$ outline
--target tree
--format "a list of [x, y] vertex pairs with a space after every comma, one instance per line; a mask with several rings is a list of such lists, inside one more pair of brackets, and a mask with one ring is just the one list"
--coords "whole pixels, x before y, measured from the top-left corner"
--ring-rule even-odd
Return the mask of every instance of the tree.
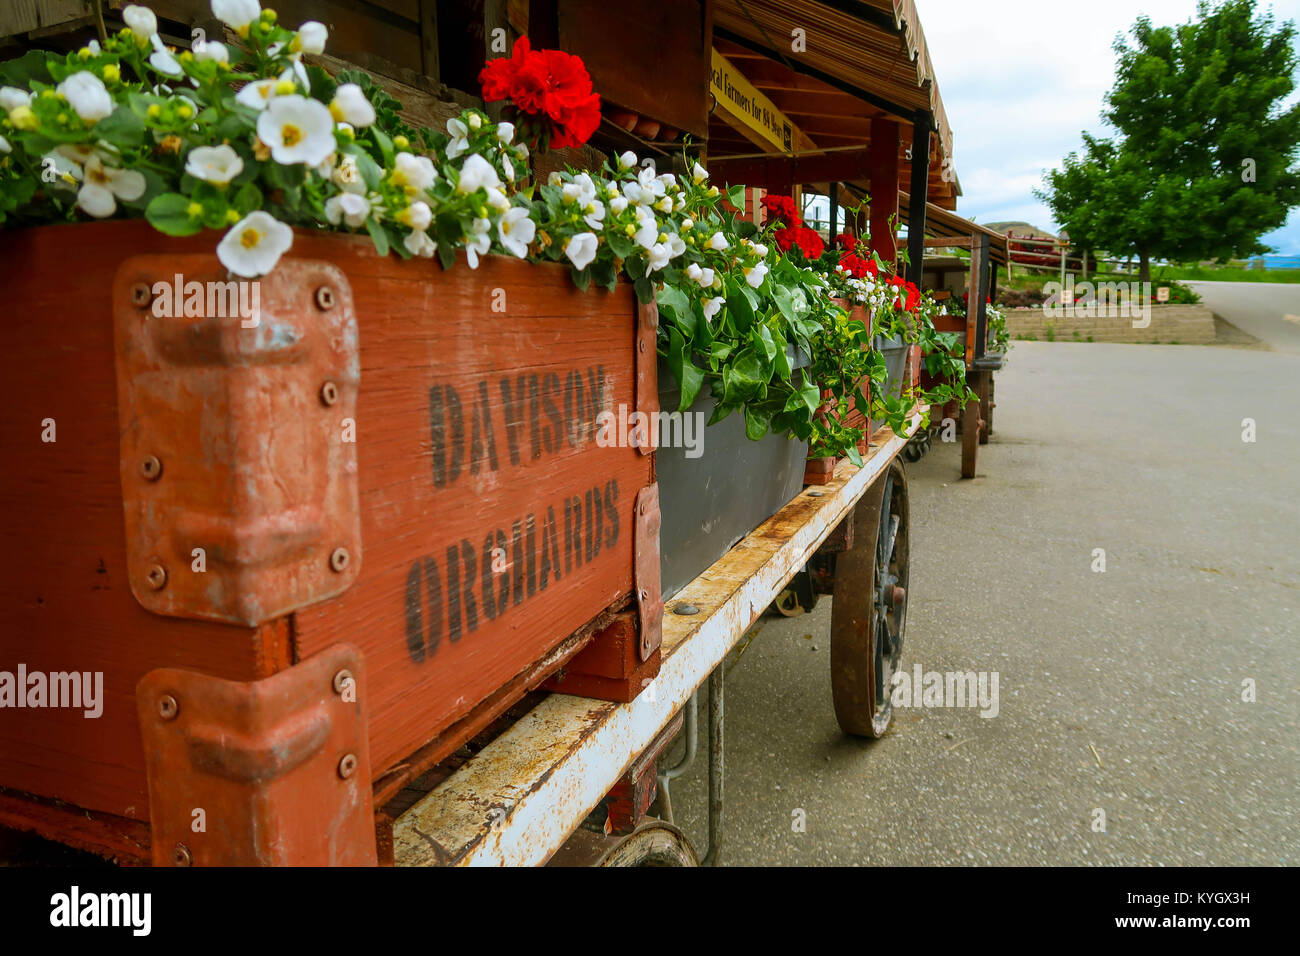
[[1119, 36], [1114, 45], [1118, 60], [1115, 83], [1101, 117], [1120, 134], [1110, 140], [1083, 133], [1083, 154], [1069, 153], [1060, 170], [1048, 171], [1036, 196], [1047, 203], [1076, 246], [1139, 256], [1142, 281], [1150, 281], [1151, 257], [1185, 261], [1246, 256], [1268, 251], [1259, 237], [1283, 224], [1290, 209], [1300, 203], [1300, 171], [1294, 165], [1300, 146], [1300, 103], [1284, 109], [1282, 104], [1295, 88], [1295, 26], [1290, 20], [1276, 27], [1271, 13], [1255, 16], [1255, 0], [1227, 0], [1214, 7], [1201, 0], [1195, 20], [1178, 27], [1155, 27], [1142, 15], [1131, 29], [1132, 45]]

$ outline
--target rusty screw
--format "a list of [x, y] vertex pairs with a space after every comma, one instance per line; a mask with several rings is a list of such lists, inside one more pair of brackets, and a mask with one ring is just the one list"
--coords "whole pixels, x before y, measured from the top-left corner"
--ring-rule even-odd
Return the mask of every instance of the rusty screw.
[[147, 307], [152, 301], [152, 290], [149, 284], [145, 283], [136, 283], [132, 285], [130, 292], [132, 304], [141, 308]]
[[340, 778], [347, 779], [354, 775], [357, 769], [358, 763], [358, 759], [354, 754], [348, 753], [341, 759], [337, 769]]
[[173, 862], [175, 866], [182, 867], [189, 867], [193, 865], [193, 859], [192, 854], [188, 847], [179, 842], [173, 850]]
[[889, 603], [892, 607], [896, 608], [900, 606], [904, 603], [906, 597], [906, 593], [905, 589], [899, 586], [893, 586], [889, 594]]
[[342, 669], [334, 675], [332, 683], [333, 688], [336, 694], [342, 695], [350, 682], [354, 683], [354, 677], [351, 671], [347, 669]]
[[320, 310], [327, 311], [333, 308], [335, 304], [335, 295], [332, 289], [327, 286], [322, 286], [315, 291], [315, 303]]
[[691, 604], [678, 604], [673, 609], [673, 613], [680, 616], [688, 616], [698, 614], [700, 609], [696, 606]]
[[644, 353], [646, 348], [646, 344], [644, 338], [643, 338], [638, 341], [638, 348], [639, 352]]
[[152, 590], [161, 590], [167, 584], [167, 571], [159, 564], [152, 564], [148, 570], [146, 576], [146, 580]]
[[336, 572], [341, 572], [345, 570], [349, 564], [350, 558], [347, 548], [339, 547], [332, 552], [329, 559], [329, 563], [332, 570]]
[[149, 455], [142, 459], [140, 466], [141, 475], [147, 480], [152, 481], [156, 481], [161, 477], [162, 471], [162, 462], [155, 456]]
[[172, 695], [163, 695], [158, 702], [158, 713], [163, 720], [172, 720], [177, 717], [179, 710], [179, 706], [177, 701]]
[[321, 402], [326, 406], [332, 406], [337, 403], [339, 396], [339, 390], [337, 385], [331, 381], [326, 381], [321, 387], [319, 395]]

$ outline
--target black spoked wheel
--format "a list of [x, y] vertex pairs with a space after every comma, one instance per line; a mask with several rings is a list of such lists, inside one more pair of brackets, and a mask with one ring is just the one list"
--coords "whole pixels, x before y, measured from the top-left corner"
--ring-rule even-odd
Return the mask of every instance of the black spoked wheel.
[[881, 489], [860, 503], [855, 514], [856, 534], [853, 550], [838, 554], [832, 620], [832, 690], [837, 719], [844, 732], [860, 736], [881, 737], [892, 719], [891, 695], [893, 678], [899, 667], [904, 638], [909, 564], [909, 518], [906, 480], [902, 465], [896, 460], [879, 480]]

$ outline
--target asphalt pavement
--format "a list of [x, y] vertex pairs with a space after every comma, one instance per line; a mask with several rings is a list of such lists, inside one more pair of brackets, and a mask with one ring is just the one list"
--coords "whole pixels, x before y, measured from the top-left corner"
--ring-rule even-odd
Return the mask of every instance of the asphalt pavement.
[[[799, 618], [765, 617], [726, 661], [726, 797], [720, 860], [723, 865], [843, 864], [1300, 864], [1300, 654], [1300, 348], [1289, 349], [1285, 319], [1235, 319], [1256, 336], [1280, 343], [1278, 351], [1221, 347], [1018, 342], [997, 382], [996, 433], [980, 453], [977, 479], [959, 479], [959, 445], [936, 442], [926, 459], [907, 466], [912, 510], [912, 563], [903, 669], [999, 675], [996, 717], [970, 706], [897, 707], [890, 731], [878, 742], [846, 737], [835, 724], [828, 677], [830, 598]], [[700, 757], [672, 793], [677, 818], [701, 852], [706, 844], [705, 740]], [[1235, 286], [1237, 300], [1271, 301], [1275, 287]]]
[[1240, 283], [1199, 281], [1186, 283], [1201, 295], [1203, 303], [1244, 331], [1265, 342], [1274, 350], [1300, 354], [1300, 283]]

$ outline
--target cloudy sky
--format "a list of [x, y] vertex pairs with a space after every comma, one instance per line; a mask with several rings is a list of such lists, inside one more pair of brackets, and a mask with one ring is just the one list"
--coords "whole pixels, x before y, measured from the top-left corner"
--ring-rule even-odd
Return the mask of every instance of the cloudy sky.
[[[1115, 56], [1110, 46], [1118, 33], [1126, 32], [1140, 12], [1148, 14], [1156, 25], [1180, 24], [1194, 17], [1196, 0], [1090, 0], [1086, 3], [1055, 0], [999, 0], [988, 4], [962, 0], [916, 0], [938, 78], [939, 87], [954, 134], [955, 164], [963, 191], [957, 212], [976, 221], [1023, 220], [1056, 232], [1049, 210], [1030, 193], [1041, 181], [1044, 169], [1058, 167], [1065, 154], [1081, 147], [1080, 130], [1106, 134], [1113, 132], [1099, 121], [1103, 97], [1113, 84]], [[1265, 237], [1265, 243], [1286, 254], [1300, 254], [1300, 211], [1293, 211], [1286, 227]], [[1300, 20], [1300, 0], [1274, 0], [1259, 7], [1271, 7], [1277, 20]]]

